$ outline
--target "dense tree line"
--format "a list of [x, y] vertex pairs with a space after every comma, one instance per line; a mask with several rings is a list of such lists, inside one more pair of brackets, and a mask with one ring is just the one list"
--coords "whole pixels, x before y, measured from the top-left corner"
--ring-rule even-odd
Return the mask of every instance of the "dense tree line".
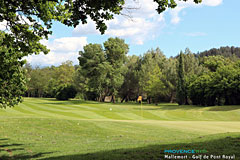
[[[131, 56], [127, 55], [128, 51], [128, 46], [122, 39], [116, 38], [109, 38], [103, 45], [99, 44], [89, 44], [84, 47], [84, 50], [79, 52], [79, 65], [74, 66], [68, 61], [57, 67], [49, 67], [41, 68], [37, 67], [33, 68], [29, 65], [25, 65], [25, 70], [27, 70], [27, 88], [26, 96], [41, 97], [55, 97], [59, 99], [63, 99], [73, 98], [78, 91], [78, 97], [87, 100], [104, 101], [106, 96], [111, 97], [112, 103], [118, 99], [122, 102], [132, 101], [136, 101], [138, 96], [142, 96], [144, 100], [149, 103], [170, 102], [176, 102], [181, 105], [191, 104], [205, 106], [231, 104], [240, 104], [240, 60], [236, 57], [234, 58], [226, 56], [217, 55], [197, 56], [187, 48], [183, 53], [182, 50], [178, 56], [167, 58], [159, 48], [152, 49], [139, 56], [133, 55]], [[65, 98], [67, 94], [69, 97]]]
[[26, 81], [27, 86], [27, 90], [26, 91], [25, 96], [30, 97], [55, 97], [58, 99], [62, 100], [66, 100], [69, 98], [74, 98], [77, 92], [74, 85], [74, 80], [75, 68], [70, 61], [66, 61], [59, 66], [57, 67], [54, 66], [41, 68], [37, 67], [33, 68], [30, 64], [27, 63], [24, 67], [24, 68], [26, 72], [27, 82]]
[[204, 57], [205, 56], [215, 56], [220, 55], [226, 57], [235, 57], [235, 56], [239, 58], [240, 58], [240, 48], [238, 47], [231, 46], [233, 47], [226, 46], [228, 47], [221, 47], [217, 49], [216, 48], [212, 48], [212, 49], [201, 52], [196, 54], [196, 56]]
[[231, 104], [240, 104], [240, 60], [233, 61], [229, 58], [225, 58], [221, 56], [211, 56], [209, 57], [204, 57], [203, 61], [201, 62], [203, 66], [206, 70], [198, 75], [193, 75], [189, 78], [188, 83], [188, 92], [189, 98], [192, 102], [192, 104], [203, 105], [205, 106]]

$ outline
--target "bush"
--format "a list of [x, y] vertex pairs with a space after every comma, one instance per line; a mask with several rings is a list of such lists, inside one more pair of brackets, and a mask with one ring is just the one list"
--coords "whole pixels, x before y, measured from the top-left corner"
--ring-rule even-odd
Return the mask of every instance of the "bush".
[[59, 86], [59, 87], [56, 94], [56, 99], [61, 100], [68, 100], [70, 98], [74, 98], [76, 96], [77, 92], [74, 86], [70, 85], [63, 85]]

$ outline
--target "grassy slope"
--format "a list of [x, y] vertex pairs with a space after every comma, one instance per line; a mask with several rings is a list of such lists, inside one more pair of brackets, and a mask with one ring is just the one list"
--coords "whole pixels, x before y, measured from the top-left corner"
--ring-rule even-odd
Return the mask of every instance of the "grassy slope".
[[150, 105], [143, 105], [142, 113], [139, 104], [115, 104], [88, 102], [84, 102], [75, 100], [69, 101], [56, 101], [53, 99], [30, 99], [26, 98], [24, 103], [14, 108], [0, 109], [0, 159], [82, 159], [158, 159], [163, 156], [163, 149], [204, 149], [208, 150], [210, 154], [235, 154], [240, 159], [240, 120], [240, 106], [221, 106], [209, 107], [179, 106], [172, 104], [162, 104], [158, 106]]

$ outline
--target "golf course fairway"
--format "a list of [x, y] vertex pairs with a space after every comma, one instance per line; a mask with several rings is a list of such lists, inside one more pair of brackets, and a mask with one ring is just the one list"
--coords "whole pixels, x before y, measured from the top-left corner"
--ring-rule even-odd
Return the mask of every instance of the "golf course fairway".
[[[240, 160], [240, 106], [216, 106], [210, 107], [188, 106], [180, 106], [176, 104], [164, 103], [156, 105], [145, 104], [141, 105], [137, 103], [118, 103], [114, 104], [89, 101], [72, 100], [66, 101], [58, 101], [54, 99], [40, 98], [24, 98], [24, 102], [12, 108], [0, 109], [0, 159], [59, 159], [102, 160], [158, 160], [166, 159], [166, 150], [193, 150], [204, 151], [201, 155], [215, 156], [216, 159], [223, 159], [222, 155], [234, 156], [234, 159]], [[192, 154], [186, 154], [188, 159], [192, 159]]]

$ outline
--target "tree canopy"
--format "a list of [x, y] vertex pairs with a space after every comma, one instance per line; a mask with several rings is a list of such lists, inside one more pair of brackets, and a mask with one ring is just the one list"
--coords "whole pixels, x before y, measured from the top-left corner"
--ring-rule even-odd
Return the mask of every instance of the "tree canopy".
[[82, 86], [86, 86], [84, 88], [84, 92], [92, 96], [86, 96], [87, 99], [103, 101], [106, 95], [114, 97], [111, 99], [115, 102], [114, 96], [118, 93], [118, 90], [121, 86], [124, 81], [124, 76], [123, 78], [124, 70], [124, 63], [126, 59], [126, 55], [128, 51], [128, 45], [122, 39], [116, 38], [109, 38], [104, 44], [104, 51], [100, 44], [89, 44], [84, 47], [84, 51], [80, 51], [79, 64], [79, 73], [80, 71], [79, 77], [82, 81], [80, 82]]

